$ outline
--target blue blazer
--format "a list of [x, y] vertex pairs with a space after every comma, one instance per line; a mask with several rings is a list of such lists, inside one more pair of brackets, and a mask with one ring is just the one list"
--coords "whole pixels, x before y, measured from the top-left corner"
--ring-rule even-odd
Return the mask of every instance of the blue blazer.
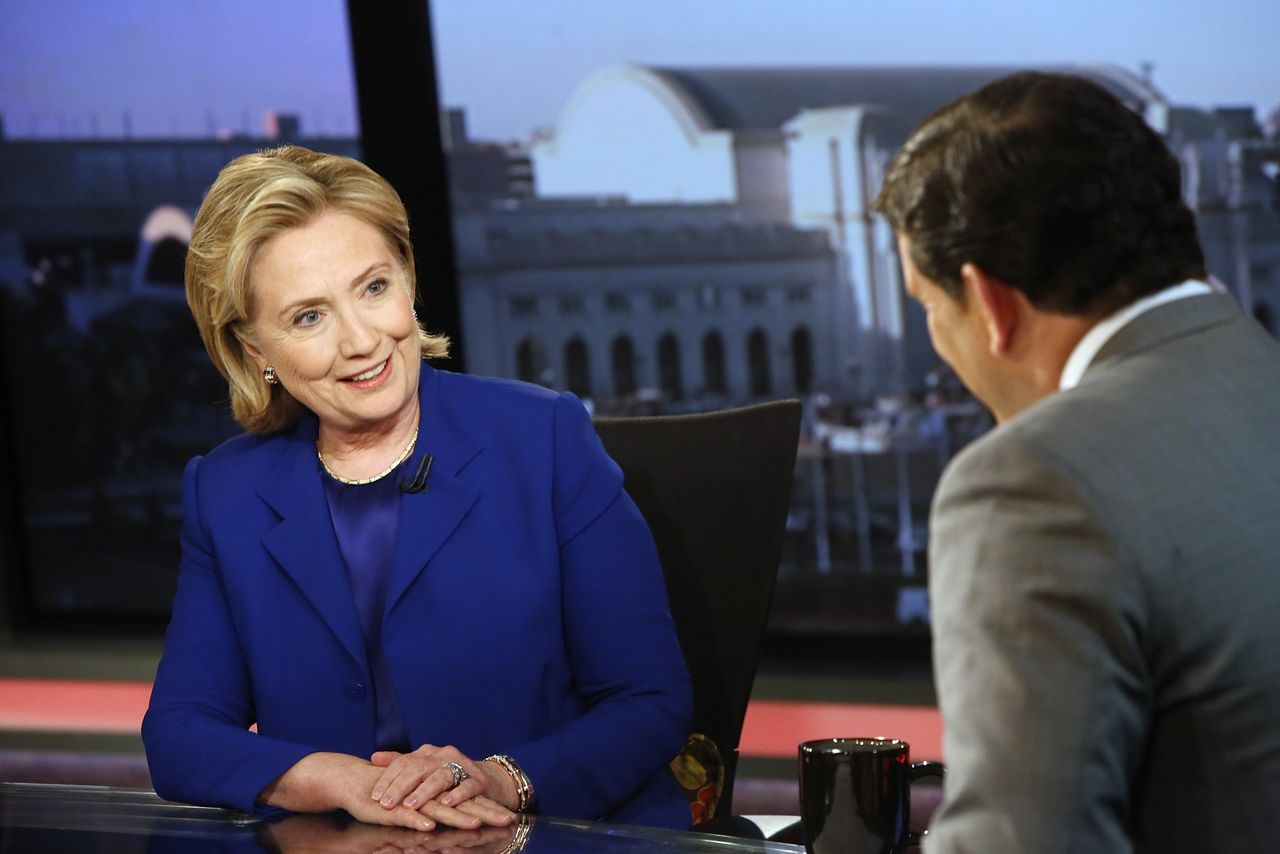
[[[420, 382], [421, 426], [416, 456], [434, 454], [426, 491], [403, 495], [383, 624], [382, 646], [412, 744], [451, 744], [473, 758], [508, 752], [534, 781], [543, 814], [679, 827], [689, 825], [688, 801], [664, 767], [680, 750], [691, 728], [691, 692], [652, 538], [577, 398], [518, 383], [440, 372], [423, 363]], [[168, 799], [264, 812], [254, 799], [264, 787], [311, 751], [334, 751], [367, 758], [376, 750], [374, 701], [361, 628], [326, 504], [315, 448], [318, 420], [309, 415], [291, 432], [234, 438], [185, 468], [181, 569], [172, 618], [142, 732], [155, 789]]]

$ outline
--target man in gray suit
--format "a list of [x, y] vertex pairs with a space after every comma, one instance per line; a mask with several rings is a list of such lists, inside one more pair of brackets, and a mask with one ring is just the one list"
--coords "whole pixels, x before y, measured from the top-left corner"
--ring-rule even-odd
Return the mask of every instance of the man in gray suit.
[[935, 349], [996, 416], [999, 426], [958, 455], [945, 472], [933, 506], [930, 563], [936, 684], [945, 728], [946, 793], [926, 845], [926, 852], [1191, 852], [1280, 851], [1280, 347], [1228, 295], [1208, 286], [1193, 215], [1182, 201], [1179, 164], [1144, 121], [1098, 85], [1070, 76], [1027, 73], [1000, 80], [940, 110], [916, 130], [890, 167], [877, 205], [897, 232], [907, 291], [924, 306]]

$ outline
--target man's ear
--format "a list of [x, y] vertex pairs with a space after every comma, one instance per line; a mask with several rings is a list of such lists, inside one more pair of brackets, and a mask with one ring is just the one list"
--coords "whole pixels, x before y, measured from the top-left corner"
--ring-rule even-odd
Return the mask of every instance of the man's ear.
[[994, 356], [1004, 355], [1008, 352], [1021, 318], [1021, 293], [1002, 281], [988, 274], [972, 262], [965, 262], [961, 268], [961, 276], [967, 295], [977, 306], [987, 331], [990, 353]]

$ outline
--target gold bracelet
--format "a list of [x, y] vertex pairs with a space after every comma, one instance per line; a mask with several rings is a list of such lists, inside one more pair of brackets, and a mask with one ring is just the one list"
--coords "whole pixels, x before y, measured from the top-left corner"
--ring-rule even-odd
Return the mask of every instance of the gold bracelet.
[[516, 811], [520, 813], [528, 813], [535, 812], [537, 807], [537, 796], [533, 785], [529, 778], [510, 756], [503, 754], [495, 754], [488, 757], [483, 761], [491, 761], [499, 765], [511, 777], [516, 788], [518, 799], [518, 805]]
[[523, 850], [528, 841], [531, 832], [530, 827], [531, 819], [526, 815], [520, 814], [514, 827], [513, 839], [500, 854], [515, 854]]

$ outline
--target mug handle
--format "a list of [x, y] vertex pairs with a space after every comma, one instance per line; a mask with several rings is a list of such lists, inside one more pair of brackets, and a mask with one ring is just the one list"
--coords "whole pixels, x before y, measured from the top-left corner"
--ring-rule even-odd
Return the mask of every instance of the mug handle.
[[[910, 764], [910, 779], [912, 783], [923, 777], [930, 777], [945, 778], [945, 766], [942, 762], [928, 761], [919, 761]], [[910, 830], [907, 835], [907, 845], [920, 845], [923, 839], [928, 835], [928, 830], [917, 833]]]

